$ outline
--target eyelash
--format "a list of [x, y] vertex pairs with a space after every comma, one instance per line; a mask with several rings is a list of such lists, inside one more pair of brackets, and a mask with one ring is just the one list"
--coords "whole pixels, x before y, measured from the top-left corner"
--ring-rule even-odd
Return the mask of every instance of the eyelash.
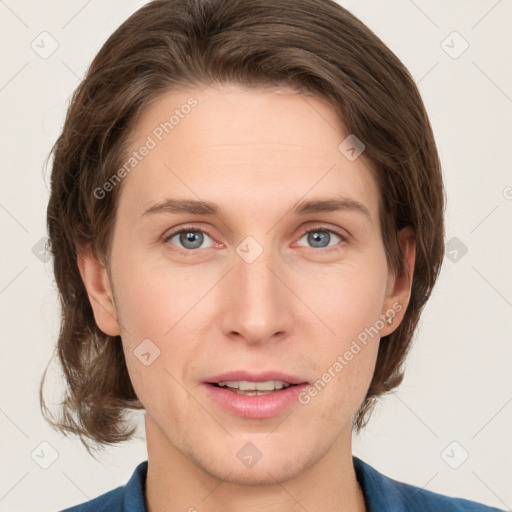
[[[318, 249], [324, 252], [340, 249], [336, 246], [347, 241], [347, 237], [340, 232], [331, 228], [327, 228], [326, 226], [315, 226], [301, 232], [299, 239], [312, 232], [327, 232], [332, 233], [340, 237], [341, 241], [333, 246]], [[182, 233], [193, 232], [199, 232], [207, 235], [213, 239], [213, 237], [206, 231], [193, 226], [188, 226], [172, 232], [164, 237], [166, 243], [175, 236]], [[199, 251], [200, 249], [189, 250], [177, 248], [172, 249], [172, 250], [182, 255], [189, 256]], [[315, 249], [312, 246], [311, 249]]]

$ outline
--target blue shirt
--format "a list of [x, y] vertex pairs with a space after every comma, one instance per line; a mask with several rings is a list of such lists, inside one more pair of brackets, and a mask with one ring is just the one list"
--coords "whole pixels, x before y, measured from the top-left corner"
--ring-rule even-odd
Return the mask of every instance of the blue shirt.
[[[367, 512], [493, 512], [504, 512], [505, 511], [464, 499], [450, 497], [408, 484], [394, 480], [382, 474], [359, 458], [353, 456], [353, 462], [357, 478], [363, 491], [366, 504]], [[110, 491], [88, 502], [67, 509], [60, 512], [146, 512], [144, 493], [148, 460], [138, 465], [127, 484]]]

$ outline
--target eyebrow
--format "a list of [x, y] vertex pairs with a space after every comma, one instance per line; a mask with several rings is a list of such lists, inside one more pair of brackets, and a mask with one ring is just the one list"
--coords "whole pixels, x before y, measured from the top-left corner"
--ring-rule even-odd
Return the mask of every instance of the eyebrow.
[[[362, 214], [371, 220], [371, 216], [366, 206], [359, 202], [349, 198], [342, 197], [340, 198], [332, 198], [317, 200], [304, 201], [298, 204], [292, 209], [291, 213], [295, 215], [303, 215], [322, 212], [349, 211]], [[212, 215], [217, 216], [220, 212], [220, 208], [214, 203], [206, 201], [168, 199], [163, 202], [154, 205], [147, 210], [143, 212], [142, 216], [159, 213], [177, 214], [183, 213], [202, 215]]]

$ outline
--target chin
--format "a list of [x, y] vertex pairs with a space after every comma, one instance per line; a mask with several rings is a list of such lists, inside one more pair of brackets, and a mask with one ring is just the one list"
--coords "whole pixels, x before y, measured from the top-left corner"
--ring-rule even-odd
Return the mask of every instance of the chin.
[[[268, 433], [260, 435], [244, 436], [244, 440], [231, 438], [224, 443], [219, 443], [219, 450], [209, 454], [208, 461], [196, 448], [187, 455], [198, 467], [211, 476], [227, 483], [242, 485], [274, 485], [278, 482], [285, 482], [298, 476], [310, 467], [321, 458], [322, 453], [315, 454], [314, 447], [308, 446], [304, 443], [289, 436], [286, 445], [281, 437], [276, 435], [275, 442], [269, 442]], [[298, 447], [303, 450], [300, 454]]]
[[261, 485], [274, 485], [278, 482], [283, 483], [300, 475], [306, 468], [306, 464], [301, 464], [295, 461], [291, 465], [290, 461], [282, 460], [279, 461], [275, 460], [264, 462], [261, 458], [253, 467], [240, 467], [241, 464], [232, 465], [224, 464], [213, 467], [203, 467], [204, 470], [212, 476], [227, 483], [256, 486]]

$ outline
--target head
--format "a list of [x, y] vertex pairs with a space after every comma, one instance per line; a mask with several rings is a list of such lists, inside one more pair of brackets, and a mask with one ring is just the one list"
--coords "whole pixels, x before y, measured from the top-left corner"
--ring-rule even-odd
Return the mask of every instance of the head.
[[[236, 453], [242, 441], [257, 439], [285, 462], [291, 447], [307, 439], [296, 459], [312, 461], [328, 450], [340, 433], [364, 428], [379, 397], [395, 389], [403, 379], [404, 365], [421, 312], [439, 274], [444, 248], [444, 192], [438, 154], [428, 117], [413, 79], [395, 55], [361, 22], [332, 0], [251, 0], [156, 0], [141, 8], [106, 41], [74, 94], [62, 132], [55, 145], [47, 221], [56, 282], [61, 300], [62, 320], [57, 349], [68, 387], [57, 421], [41, 403], [48, 420], [63, 431], [78, 434], [87, 447], [129, 440], [135, 428], [123, 420], [126, 410], [143, 408], [160, 435], [195, 461], [211, 467], [228, 446]], [[288, 417], [246, 420], [219, 411], [206, 397], [204, 382], [216, 374], [238, 369], [253, 371], [280, 370], [310, 383]], [[342, 210], [310, 205], [308, 212], [298, 212], [307, 202], [347, 198]], [[197, 201], [186, 210], [161, 205], [170, 199]], [[143, 364], [140, 347], [150, 354]]]

